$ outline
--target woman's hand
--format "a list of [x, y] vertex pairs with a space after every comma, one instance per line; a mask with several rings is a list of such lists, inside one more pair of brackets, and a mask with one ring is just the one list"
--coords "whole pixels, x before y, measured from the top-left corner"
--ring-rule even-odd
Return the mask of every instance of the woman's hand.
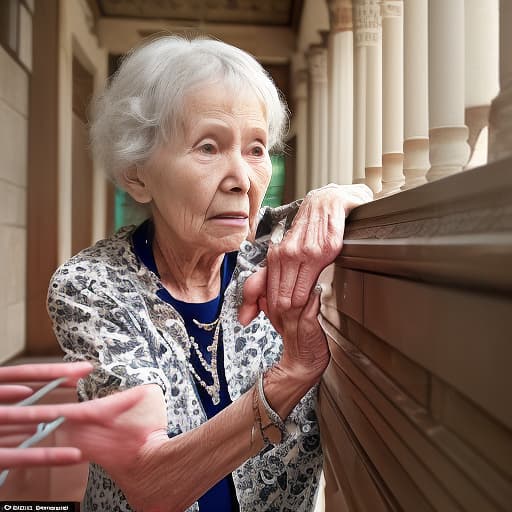
[[[102, 398], [80, 403], [71, 403], [23, 406], [0, 405], [0, 467], [7, 468], [47, 465], [73, 464], [84, 461], [94, 461], [110, 469], [114, 466], [125, 469], [157, 438], [167, 440], [167, 429], [166, 410], [162, 391], [156, 384], [137, 387]], [[34, 392], [31, 386], [17, 384], [17, 382], [45, 383], [59, 377], [67, 377], [65, 386], [75, 386], [78, 380], [92, 372], [93, 366], [89, 363], [63, 363], [59, 364], [38, 364], [0, 367], [0, 382], [10, 382], [0, 386], [0, 395], [2, 402], [11, 402], [26, 398]], [[24, 440], [34, 433], [39, 423], [52, 421], [62, 416], [66, 419], [59, 429], [64, 446], [14, 449]]]
[[[372, 191], [365, 185], [328, 185], [307, 194], [302, 203], [289, 230], [280, 243], [271, 245], [267, 257], [267, 266], [248, 278], [244, 292], [244, 301], [239, 310], [239, 320], [244, 326], [257, 316], [260, 310], [267, 312], [277, 320], [274, 312], [286, 310], [292, 307], [304, 307], [310, 299], [311, 292], [322, 270], [334, 260], [342, 249], [345, 219], [353, 208], [373, 199]], [[280, 326], [274, 324], [279, 331]]]
[[[0, 406], [0, 423], [10, 425], [31, 425], [41, 422], [50, 422], [61, 416], [65, 417], [65, 421], [60, 428], [61, 436], [65, 444], [78, 449], [81, 457], [73, 462], [78, 462], [86, 460], [96, 462], [108, 468], [113, 466], [128, 467], [144, 448], [145, 443], [160, 435], [167, 441], [166, 426], [166, 411], [162, 390], [156, 385], [139, 386], [101, 398], [84, 402], [13, 407]], [[44, 461], [33, 461], [44, 465]], [[55, 463], [52, 459], [48, 463]]]
[[[44, 465], [57, 465], [74, 464], [82, 460], [82, 452], [77, 448], [72, 446], [68, 447], [39, 447], [20, 449], [15, 448], [35, 433], [38, 424], [44, 419], [36, 413], [29, 411], [25, 408], [8, 405], [0, 405], [0, 468], [28, 467]], [[0, 404], [11, 404], [27, 398], [38, 388], [57, 378], [64, 377], [68, 378], [62, 386], [75, 386], [78, 380], [91, 372], [94, 367], [88, 363], [63, 363], [59, 364], [31, 364], [0, 367], [0, 387]], [[29, 417], [19, 422], [10, 416], [16, 410]], [[56, 419], [55, 414], [51, 419]], [[19, 383], [31, 383], [29, 385]]]
[[244, 301], [239, 311], [240, 322], [246, 326], [260, 311], [264, 311], [278, 332], [282, 335], [284, 343], [284, 353], [279, 365], [292, 375], [301, 375], [314, 381], [321, 376], [329, 360], [329, 355], [325, 338], [317, 319], [320, 304], [319, 293], [315, 288], [320, 272], [335, 259], [342, 249], [345, 218], [353, 208], [372, 199], [372, 191], [366, 185], [355, 185], [345, 186], [330, 185], [311, 192], [303, 200], [290, 229], [280, 243], [270, 245], [267, 256], [267, 265], [248, 278], [244, 287]]

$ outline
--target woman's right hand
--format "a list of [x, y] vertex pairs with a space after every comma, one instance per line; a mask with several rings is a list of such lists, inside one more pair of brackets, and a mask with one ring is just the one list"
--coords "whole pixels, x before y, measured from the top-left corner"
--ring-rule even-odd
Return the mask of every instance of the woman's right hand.
[[[311, 289], [305, 305], [293, 305], [291, 301], [284, 301], [277, 298], [270, 299], [267, 295], [269, 288], [266, 283], [268, 274], [266, 266], [249, 277], [244, 286], [244, 302], [252, 303], [257, 302], [259, 310], [263, 311], [274, 327], [283, 339], [283, 355], [279, 363], [279, 369], [295, 378], [307, 381], [310, 387], [318, 381], [328, 364], [330, 357], [326, 339], [317, 317], [319, 312], [321, 289], [318, 285]], [[272, 286], [272, 290], [278, 291], [280, 286]], [[262, 294], [261, 289], [267, 290]]]

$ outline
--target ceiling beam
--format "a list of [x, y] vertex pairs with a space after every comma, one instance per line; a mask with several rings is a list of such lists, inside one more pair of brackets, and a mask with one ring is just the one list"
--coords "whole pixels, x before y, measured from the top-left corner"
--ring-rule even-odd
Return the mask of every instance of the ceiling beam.
[[137, 45], [145, 38], [172, 33], [183, 35], [207, 35], [236, 46], [252, 54], [262, 63], [282, 63], [289, 62], [292, 54], [295, 50], [295, 33], [291, 27], [274, 27], [257, 25], [235, 24], [200, 24], [188, 22], [167, 20], [149, 20], [118, 18], [109, 18], [98, 19], [97, 29], [100, 43], [111, 54], [122, 54]]

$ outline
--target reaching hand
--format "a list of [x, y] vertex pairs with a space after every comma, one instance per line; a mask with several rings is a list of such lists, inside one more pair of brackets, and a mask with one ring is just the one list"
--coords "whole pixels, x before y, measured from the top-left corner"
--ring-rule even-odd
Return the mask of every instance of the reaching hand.
[[[0, 436], [0, 467], [7, 468], [42, 465], [72, 464], [87, 460], [96, 462], [108, 468], [115, 464], [120, 467], [133, 461], [148, 440], [160, 435], [167, 440], [166, 430], [167, 426], [164, 400], [162, 390], [156, 384], [137, 387], [103, 398], [81, 403], [20, 406], [0, 405], [0, 423], [2, 430]], [[41, 365], [24, 365], [0, 368], [0, 382], [33, 381], [43, 382], [58, 377], [68, 377], [66, 385], [74, 386], [78, 379], [90, 373], [93, 368], [89, 363], [65, 363]], [[30, 436], [40, 422], [50, 422], [60, 417], [66, 418], [60, 429], [66, 446], [59, 447], [15, 449], [21, 440]], [[28, 386], [10, 385], [0, 386], [4, 402], [30, 395], [34, 391]]]
[[[38, 424], [44, 420], [41, 416], [24, 408], [10, 405], [0, 405], [0, 465], [2, 469], [9, 468], [48, 465], [75, 464], [83, 458], [79, 449], [75, 447], [40, 447], [17, 449], [15, 448], [35, 433]], [[93, 368], [90, 363], [63, 363], [61, 364], [32, 364], [0, 367], [0, 382], [9, 384], [0, 384], [0, 403], [5, 404], [11, 404], [30, 397], [34, 393], [34, 389], [30, 386], [18, 383], [23, 382], [37, 383], [39, 387], [61, 376], [67, 379], [62, 385], [67, 386], [75, 386], [78, 380], [91, 372]], [[30, 414], [32, 419], [18, 422], [9, 416], [16, 410], [25, 415]], [[53, 420], [59, 416], [53, 415], [48, 419]]]

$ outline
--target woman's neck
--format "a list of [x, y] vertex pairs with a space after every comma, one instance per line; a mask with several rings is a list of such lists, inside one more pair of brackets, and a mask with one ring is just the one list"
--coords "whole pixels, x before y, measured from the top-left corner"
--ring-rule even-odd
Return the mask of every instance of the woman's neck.
[[162, 284], [174, 298], [186, 302], [198, 303], [210, 301], [219, 295], [221, 284], [220, 271], [225, 254], [204, 254], [197, 250], [191, 252], [186, 250], [178, 251], [174, 245], [163, 244], [156, 231], [153, 241], [153, 253]]

